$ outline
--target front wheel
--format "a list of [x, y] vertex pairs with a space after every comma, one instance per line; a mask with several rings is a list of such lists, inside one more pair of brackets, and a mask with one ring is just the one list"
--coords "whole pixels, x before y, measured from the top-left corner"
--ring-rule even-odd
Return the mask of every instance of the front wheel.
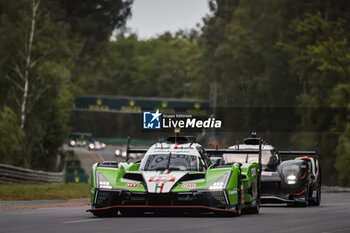
[[260, 206], [258, 203], [256, 206], [252, 207], [249, 208], [248, 211], [249, 214], [259, 214], [260, 210]]
[[118, 215], [118, 210], [112, 209], [106, 209], [108, 210], [93, 211], [92, 214], [96, 217], [114, 217]]
[[255, 206], [247, 207], [242, 210], [243, 213], [246, 214], [259, 214], [260, 210], [260, 204], [256, 204]]
[[244, 189], [241, 178], [240, 179], [240, 174], [238, 177], [237, 187], [238, 199], [237, 197], [236, 213], [233, 215], [238, 216], [240, 216], [242, 213], [242, 209], [244, 205]]
[[310, 201], [310, 205], [315, 206], [319, 206], [321, 202], [321, 184], [319, 183], [317, 187], [316, 200], [313, 199]]

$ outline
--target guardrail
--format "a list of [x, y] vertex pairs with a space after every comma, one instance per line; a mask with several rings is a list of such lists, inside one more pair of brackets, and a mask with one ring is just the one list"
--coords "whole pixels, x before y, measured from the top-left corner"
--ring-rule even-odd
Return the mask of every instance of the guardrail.
[[34, 170], [23, 168], [12, 166], [10, 165], [0, 164], [0, 183], [32, 183], [38, 184], [45, 183], [60, 184], [64, 182], [64, 168], [62, 172], [47, 172], [38, 170]]

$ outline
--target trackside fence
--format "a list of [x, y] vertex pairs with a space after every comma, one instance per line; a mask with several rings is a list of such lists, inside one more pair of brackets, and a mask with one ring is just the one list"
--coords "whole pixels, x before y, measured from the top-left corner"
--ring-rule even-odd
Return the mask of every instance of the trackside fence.
[[39, 170], [34, 170], [2, 164], [0, 164], [0, 183], [19, 183], [38, 184], [47, 183], [56, 184], [60, 184], [64, 183], [64, 168], [62, 172], [47, 172]]

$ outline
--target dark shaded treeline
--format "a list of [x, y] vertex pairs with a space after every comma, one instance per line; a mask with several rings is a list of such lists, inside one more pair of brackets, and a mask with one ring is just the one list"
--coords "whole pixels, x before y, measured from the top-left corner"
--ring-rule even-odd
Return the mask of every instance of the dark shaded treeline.
[[37, 169], [54, 170], [58, 151], [69, 131], [68, 123], [74, 99], [74, 95], [82, 90], [80, 84], [82, 73], [86, 72], [92, 62], [97, 60], [102, 56], [102, 52], [109, 43], [109, 38], [114, 28], [124, 24], [130, 13], [131, 0], [103, 1], [105, 0], [89, 1], [82, 0], [74, 1], [62, 0], [58, 1], [28, 0], [12, 1], [4, 0], [0, 2], [0, 162]]

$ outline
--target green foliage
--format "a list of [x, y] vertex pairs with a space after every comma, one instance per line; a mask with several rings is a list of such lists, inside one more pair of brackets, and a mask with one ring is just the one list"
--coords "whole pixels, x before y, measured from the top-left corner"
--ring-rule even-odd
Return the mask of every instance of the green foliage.
[[72, 183], [68, 184], [40, 184], [42, 185], [34, 184], [0, 184], [0, 201], [23, 200], [27, 201], [32, 200], [62, 200], [82, 198], [87, 198], [89, 195], [89, 185], [87, 184], [79, 183], [75, 184]]
[[23, 144], [23, 140], [25, 135], [21, 129], [18, 124], [17, 117], [13, 111], [9, 107], [5, 106], [0, 110], [0, 163], [14, 164], [18, 164], [24, 166], [28, 166], [28, 160], [23, 159], [18, 155], [21, 155], [24, 150]]
[[[213, 83], [215, 79], [218, 84], [218, 107], [246, 107], [247, 111], [241, 110], [223, 111], [220, 116], [232, 132], [242, 129], [266, 129], [266, 132], [258, 132], [268, 137], [269, 141], [276, 145], [282, 145], [291, 146], [302, 149], [312, 149], [315, 141], [319, 143], [319, 151], [324, 169], [326, 183], [335, 183], [339, 180], [344, 185], [350, 185], [349, 181], [342, 178], [340, 167], [344, 169], [342, 161], [348, 166], [347, 160], [346, 145], [348, 139], [346, 129], [349, 119], [344, 119], [344, 108], [347, 108], [349, 101], [349, 79], [350, 75], [349, 14], [350, 4], [343, 1], [331, 2], [317, 0], [307, 1], [279, 1], [275, 0], [253, 1], [222, 1], [209, 1], [213, 16], [205, 19], [202, 35], [199, 39], [200, 53], [198, 60], [197, 77], [202, 77], [202, 82]], [[279, 133], [269, 132], [272, 128], [270, 124], [282, 120], [277, 117], [257, 118], [270, 108], [272, 112], [277, 107], [284, 107], [293, 108], [295, 117], [284, 120], [284, 124], [291, 131], [285, 132], [282, 138]]]
[[[332, 174], [327, 177], [328, 182], [335, 182], [339, 180], [340, 184], [345, 185], [349, 185], [348, 180], [344, 179], [342, 165], [347, 164], [347, 155], [344, 150], [346, 146], [344, 144], [347, 139], [346, 129], [346, 118], [344, 119], [343, 110], [328, 117], [326, 111], [319, 115], [315, 110], [323, 108], [327, 111], [332, 111], [337, 108], [346, 108], [349, 101], [349, 93], [348, 89], [349, 85], [350, 47], [348, 43], [349, 34], [345, 29], [346, 22], [342, 19], [338, 19], [333, 21], [327, 21], [321, 17], [320, 13], [315, 14], [307, 14], [301, 19], [297, 19], [292, 22], [288, 33], [289, 39], [284, 43], [279, 44], [289, 57], [289, 63], [291, 68], [291, 72], [299, 79], [302, 84], [302, 91], [296, 98], [298, 107], [303, 107], [303, 111], [298, 113], [302, 116], [302, 122], [298, 126], [299, 129], [312, 125], [317, 132], [329, 132], [328, 136], [316, 132], [310, 140], [319, 141], [322, 148], [322, 152], [325, 156], [321, 162], [329, 165], [324, 167], [325, 174]], [[301, 144], [305, 143], [305, 139], [301, 137], [295, 142]], [[334, 174], [339, 174], [337, 178]], [[329, 138], [332, 133], [332, 139]]]
[[350, 168], [349, 170], [350, 162], [350, 133], [349, 124], [347, 130], [347, 131], [340, 136], [336, 150], [337, 154], [335, 166], [338, 172], [338, 180], [339, 185], [345, 186], [349, 186], [350, 182]]
[[82, 77], [81, 83], [86, 93], [93, 94], [118, 95], [145, 96], [176, 97], [187, 97], [190, 95], [183, 83], [190, 82], [187, 78], [187, 73], [189, 62], [189, 50], [193, 47], [193, 43], [186, 38], [173, 36], [169, 33], [165, 33], [157, 38], [146, 41], [139, 41], [135, 35], [131, 35], [128, 37], [121, 35], [117, 36], [116, 41], [111, 41], [103, 54], [103, 58], [99, 59], [88, 68]]
[[70, 33], [72, 36], [76, 36], [82, 39], [83, 47], [81, 54], [85, 59], [89, 59], [92, 54], [96, 55], [103, 51], [112, 34], [113, 30], [124, 25], [127, 19], [131, 14], [130, 8], [133, 0], [93, 0], [95, 1], [87, 0], [63, 0], [59, 2], [64, 11], [59, 16], [71, 26]]
[[[0, 162], [44, 170], [54, 170], [58, 150], [67, 136], [69, 131], [68, 123], [75, 95], [80, 89], [76, 71], [86, 66], [80, 66], [82, 62], [94, 60], [95, 55], [105, 47], [114, 28], [124, 25], [126, 19], [130, 14], [130, 7], [131, 1], [80, 1], [40, 1], [38, 13], [34, 19], [35, 28], [32, 48], [29, 52], [28, 44], [32, 21], [32, 12], [33, 0], [7, 1], [0, 1], [0, 102], [1, 112], [0, 123], [1, 127], [0, 152]], [[29, 89], [26, 105], [26, 119], [23, 131], [18, 128], [20, 124], [20, 107], [23, 100], [24, 79], [20, 74], [28, 73]], [[28, 54], [30, 54], [32, 63], [29, 68], [27, 64]]]

